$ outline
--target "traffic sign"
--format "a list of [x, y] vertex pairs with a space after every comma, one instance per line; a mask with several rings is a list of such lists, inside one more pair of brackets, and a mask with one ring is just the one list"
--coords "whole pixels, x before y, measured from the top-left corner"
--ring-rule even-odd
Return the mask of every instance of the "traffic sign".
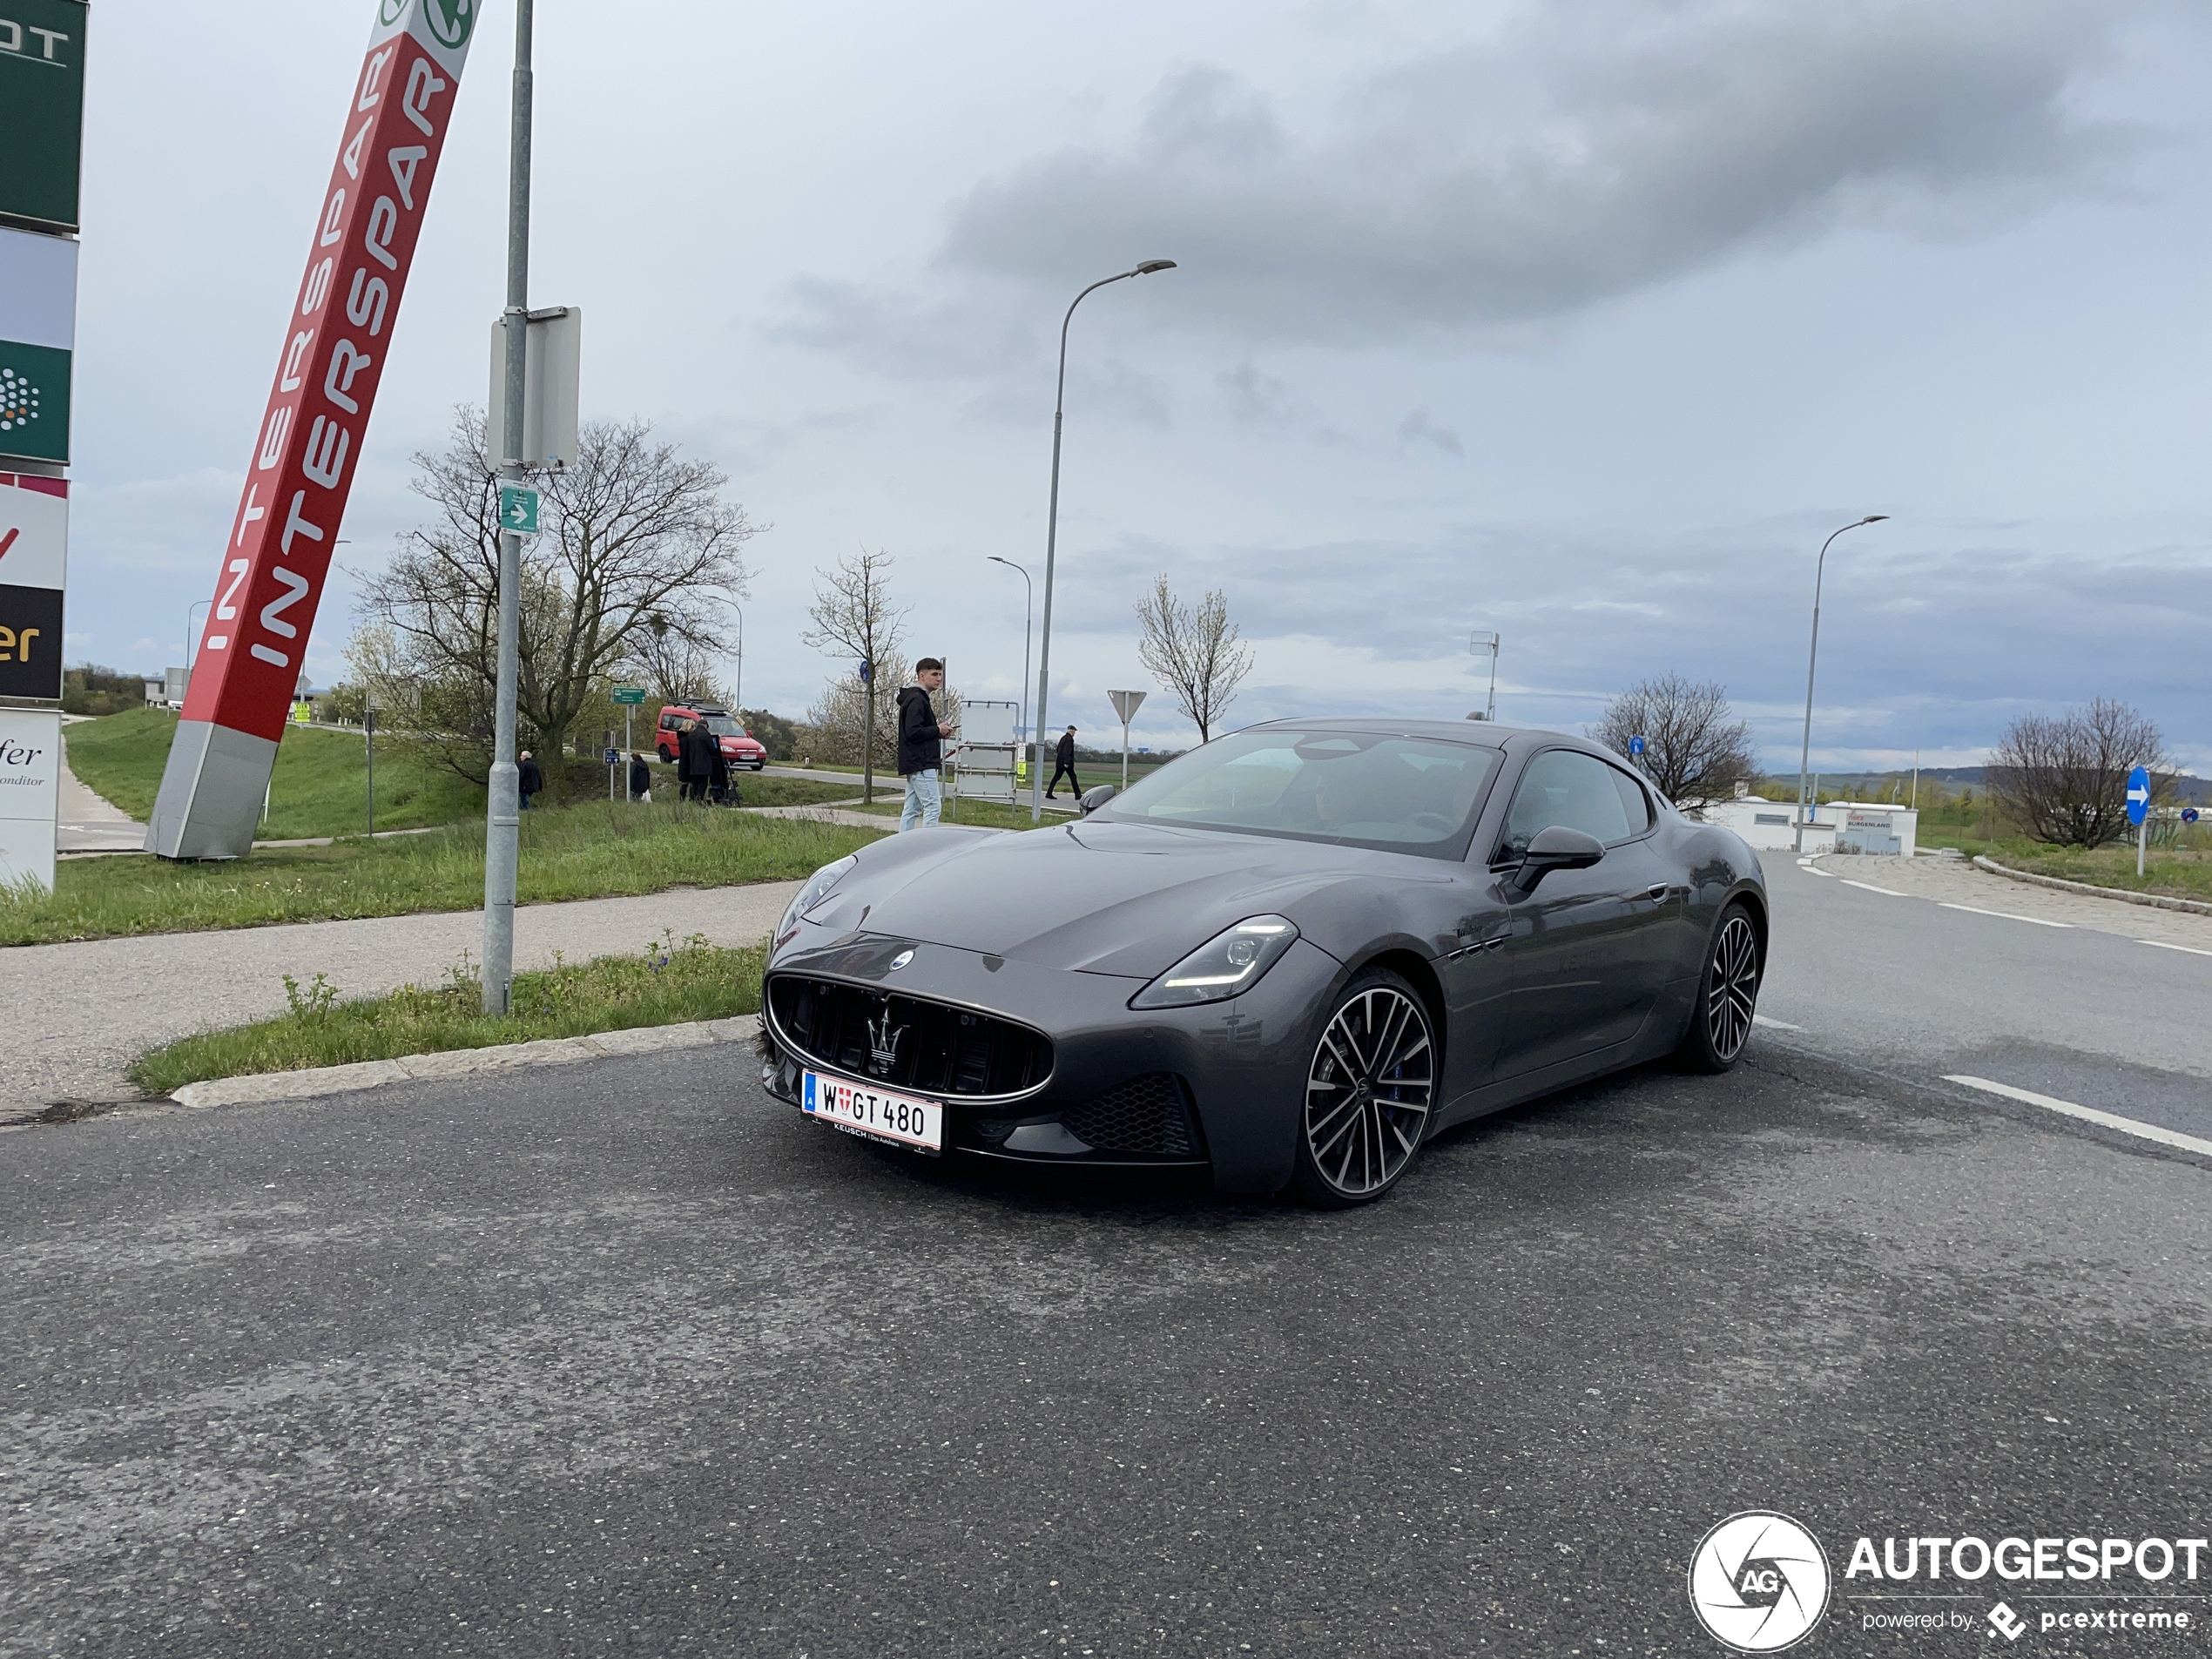
[[620, 686], [615, 688], [611, 695], [613, 702], [618, 705], [637, 705], [643, 704], [646, 698], [646, 691], [642, 687]]
[[1647, 745], [1646, 738], [1641, 735], [1631, 736], [1629, 746], [1629, 752], [1631, 758], [1639, 759], [1645, 753]]
[[500, 528], [504, 532], [522, 536], [536, 536], [539, 532], [539, 493], [534, 487], [502, 483], [499, 491]]
[[2146, 767], [2138, 765], [2129, 774], [2126, 794], [2128, 816], [2130, 823], [2138, 826], [2144, 824], [2148, 814], [2151, 791], [2149, 775]]
[[604, 764], [610, 767], [617, 765], [620, 757], [620, 752], [617, 748], [610, 747], [604, 751]]
[[2200, 814], [2198, 808], [2192, 806], [2183, 810], [2182, 814], [2182, 821], [2190, 824], [2199, 821]]
[[1125, 726], [1131, 722], [1148, 693], [1143, 691], [1109, 691], [1108, 694], [1117, 715]]

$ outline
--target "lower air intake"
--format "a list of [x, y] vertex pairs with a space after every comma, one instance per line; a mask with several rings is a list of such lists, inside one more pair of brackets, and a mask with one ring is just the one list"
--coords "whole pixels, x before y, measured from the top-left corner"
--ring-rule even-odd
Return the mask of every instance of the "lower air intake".
[[1134, 1078], [1101, 1098], [1062, 1111], [1061, 1121], [1069, 1132], [1096, 1150], [1182, 1157], [1195, 1157], [1197, 1142], [1184, 1083], [1173, 1074], [1156, 1073]]

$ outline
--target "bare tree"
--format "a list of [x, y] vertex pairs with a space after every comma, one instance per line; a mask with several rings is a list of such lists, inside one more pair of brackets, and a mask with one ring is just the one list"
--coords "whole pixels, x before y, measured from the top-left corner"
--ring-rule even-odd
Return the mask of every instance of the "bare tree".
[[632, 635], [624, 675], [643, 683], [662, 704], [725, 703], [725, 698], [717, 674], [718, 658], [692, 637], [670, 625], [666, 617], [656, 612]]
[[[543, 481], [544, 534], [523, 543], [517, 711], [549, 774], [563, 770], [559, 755], [578, 716], [637, 653], [639, 636], [658, 618], [662, 631], [707, 653], [722, 650], [729, 598], [744, 595], [749, 575], [742, 545], [763, 529], [718, 496], [728, 479], [711, 462], [681, 458], [673, 445], [652, 442], [646, 421], [590, 422], [582, 429], [577, 464]], [[422, 688], [424, 728], [439, 732], [446, 759], [466, 775], [482, 779], [488, 771], [496, 676], [497, 479], [485, 452], [482, 413], [460, 408], [447, 448], [415, 455], [415, 489], [437, 509], [434, 522], [408, 535], [386, 569], [363, 577], [363, 613], [389, 632], [391, 670]]]
[[1734, 719], [1723, 687], [1716, 682], [1695, 683], [1671, 671], [1663, 676], [1646, 678], [1613, 698], [1588, 735], [1622, 755], [1628, 754], [1632, 737], [1644, 737], [1643, 770], [1655, 788], [1685, 811], [1696, 811], [1732, 796], [1737, 781], [1756, 782], [1759, 776], [1748, 723]]
[[1170, 692], [1184, 716], [1197, 726], [1201, 743], [1206, 742], [1253, 664], [1253, 651], [1228, 617], [1225, 597], [1221, 590], [1211, 590], [1195, 609], [1175, 596], [1163, 572], [1152, 590], [1136, 607], [1141, 627], [1140, 658], [1147, 670]]
[[[842, 656], [853, 665], [850, 678], [856, 680], [862, 712], [859, 732], [876, 731], [887, 673], [894, 686], [904, 673], [900, 657], [906, 608], [892, 604], [888, 587], [889, 553], [863, 548], [840, 560], [834, 572], [817, 571], [815, 603], [808, 610], [813, 626], [801, 636], [803, 642], [831, 656]], [[865, 801], [872, 801], [876, 744], [860, 742]], [[870, 665], [867, 675], [859, 673], [860, 664]], [[837, 692], [834, 681], [826, 698]]]
[[2087, 707], [2056, 717], [2022, 715], [2008, 726], [1992, 756], [1987, 785], [2006, 814], [2039, 841], [2095, 848], [2128, 833], [2126, 780], [2133, 767], [2142, 765], [2152, 772], [2155, 804], [2172, 795], [2174, 767], [2157, 727], [2148, 716], [2114, 699], [2099, 698]]

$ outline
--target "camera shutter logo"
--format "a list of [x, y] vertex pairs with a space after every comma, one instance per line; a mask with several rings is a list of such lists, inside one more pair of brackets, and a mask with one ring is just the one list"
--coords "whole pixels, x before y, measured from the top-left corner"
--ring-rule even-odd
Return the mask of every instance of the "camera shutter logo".
[[1728, 1517], [1706, 1534], [1691, 1557], [1688, 1588], [1693, 1610], [1707, 1631], [1724, 1645], [1743, 1653], [1770, 1653], [1787, 1649], [1810, 1634], [1824, 1615], [1831, 1596], [1831, 1575], [1825, 1554], [1810, 1531], [1788, 1516], [1773, 1512], [1750, 1511]]
[[12, 368], [0, 369], [0, 432], [28, 426], [38, 418], [40, 388]]

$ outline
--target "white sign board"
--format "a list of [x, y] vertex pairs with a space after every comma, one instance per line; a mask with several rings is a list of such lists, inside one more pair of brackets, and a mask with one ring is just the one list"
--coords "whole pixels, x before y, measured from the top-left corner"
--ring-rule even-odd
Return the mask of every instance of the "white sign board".
[[[532, 468], [573, 465], [577, 453], [582, 308], [571, 306], [531, 312], [526, 331], [523, 441], [520, 461]], [[506, 329], [503, 320], [492, 325], [490, 348], [490, 383], [486, 454], [495, 469], [507, 457], [504, 429]]]
[[1019, 706], [1015, 702], [964, 699], [961, 707], [960, 738], [964, 745], [1014, 745]]
[[0, 226], [0, 338], [64, 352], [73, 350], [78, 243], [60, 236], [31, 233]]
[[61, 765], [61, 717], [57, 711], [0, 709], [0, 883], [14, 886], [30, 880], [51, 894], [54, 885], [56, 839]]
[[0, 584], [59, 590], [65, 587], [69, 507], [66, 482], [57, 479], [0, 472]]

